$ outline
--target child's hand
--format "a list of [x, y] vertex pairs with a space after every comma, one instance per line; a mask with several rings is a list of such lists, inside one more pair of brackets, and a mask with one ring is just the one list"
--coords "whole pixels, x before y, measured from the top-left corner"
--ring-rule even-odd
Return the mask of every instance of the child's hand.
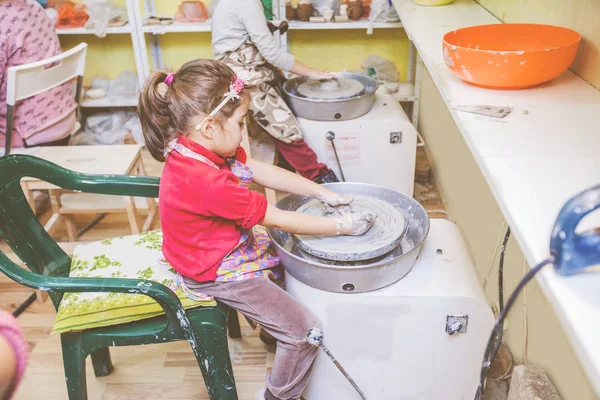
[[324, 193], [320, 194], [317, 198], [323, 206], [326, 213], [332, 215], [337, 216], [341, 216], [350, 213], [351, 209], [350, 205], [353, 200], [353, 196], [345, 196], [332, 192], [328, 194]]
[[366, 233], [372, 226], [377, 217], [376, 215], [366, 211], [362, 211], [355, 213], [349, 213], [340, 217], [336, 220], [338, 224], [338, 234], [342, 234], [356, 236], [360, 236]]
[[309, 79], [314, 80], [321, 80], [319, 81], [328, 80], [334, 80], [338, 78], [333, 74], [328, 72], [327, 72], [315, 69], [314, 68], [309, 76]]

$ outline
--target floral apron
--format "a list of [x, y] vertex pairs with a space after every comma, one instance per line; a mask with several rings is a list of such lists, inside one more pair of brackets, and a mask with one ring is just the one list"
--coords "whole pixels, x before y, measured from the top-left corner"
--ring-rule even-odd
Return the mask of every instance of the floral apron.
[[[273, 279], [280, 277], [270, 269], [279, 265], [279, 259], [276, 254], [271, 240], [263, 227], [256, 226], [251, 229], [242, 230], [239, 243], [223, 259], [217, 270], [216, 281], [228, 282], [261, 277]], [[176, 291], [180, 285], [185, 294], [191, 299], [197, 301], [209, 301], [214, 299], [211, 297], [189, 287], [199, 283], [178, 273], [172, 289]], [[249, 187], [252, 182], [253, 171], [244, 164], [232, 158], [228, 158], [227, 161], [231, 168], [231, 172], [238, 177], [238, 184], [243, 187]], [[168, 144], [166, 152], [176, 151], [183, 156], [194, 159], [217, 169], [220, 168], [207, 158], [191, 150], [179, 143], [174, 139]]]
[[288, 143], [293, 142], [302, 138], [302, 132], [294, 115], [285, 101], [282, 95], [281, 87], [285, 79], [281, 71], [267, 62], [253, 43], [246, 42], [236, 50], [225, 54], [221, 60], [237, 74], [243, 73], [249, 78], [249, 83], [257, 88], [251, 94], [249, 114], [267, 133], [276, 139]]

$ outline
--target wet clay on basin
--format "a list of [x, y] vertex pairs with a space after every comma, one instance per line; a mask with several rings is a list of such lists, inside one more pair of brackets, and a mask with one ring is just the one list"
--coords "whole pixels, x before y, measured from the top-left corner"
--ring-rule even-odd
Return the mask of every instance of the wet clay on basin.
[[[405, 217], [397, 208], [382, 200], [369, 196], [355, 195], [352, 207], [354, 212], [364, 210], [377, 215], [375, 222], [369, 231], [361, 236], [349, 236], [345, 235], [331, 236], [320, 236], [294, 235], [297, 244], [300, 249], [317, 257], [329, 260], [348, 261], [357, 261], [370, 259], [381, 256], [393, 250], [398, 246], [405, 231], [406, 225]], [[317, 216], [327, 216], [322, 204], [317, 200], [311, 200], [300, 207], [297, 211]]]

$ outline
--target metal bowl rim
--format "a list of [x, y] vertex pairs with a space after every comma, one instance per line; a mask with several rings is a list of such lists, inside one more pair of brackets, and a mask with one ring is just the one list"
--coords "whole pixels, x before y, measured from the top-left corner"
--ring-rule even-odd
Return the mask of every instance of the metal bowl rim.
[[[286, 250], [273, 238], [272, 231], [277, 230], [273, 228], [267, 228], [267, 232], [273, 244], [280, 250], [284, 252], [286, 256], [291, 257], [297, 261], [316, 267], [331, 270], [356, 270], [369, 269], [389, 264], [400, 260], [404, 258], [415, 251], [419, 251], [423, 243], [428, 236], [430, 228], [430, 219], [426, 209], [417, 201], [413, 198], [401, 192], [395, 190], [372, 184], [356, 182], [339, 182], [338, 184], [368, 186], [378, 188], [383, 188], [397, 193], [408, 198], [416, 203], [424, 212], [427, 221], [423, 238], [409, 251], [399, 256], [399, 257], [386, 260], [382, 260], [369, 264], [354, 266], [344, 266], [330, 265], [319, 263], [299, 257], [296, 255]], [[293, 196], [295, 194], [288, 194], [280, 199], [275, 205], [289, 196]], [[330, 183], [323, 185], [327, 187], [332, 186], [334, 187], [337, 183]]]

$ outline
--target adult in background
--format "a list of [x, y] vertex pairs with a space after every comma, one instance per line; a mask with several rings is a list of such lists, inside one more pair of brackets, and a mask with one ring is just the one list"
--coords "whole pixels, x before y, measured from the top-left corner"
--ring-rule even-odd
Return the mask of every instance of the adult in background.
[[251, 95], [249, 114], [266, 132], [276, 139], [276, 147], [288, 164], [304, 177], [318, 183], [337, 182], [337, 177], [326, 165], [318, 162], [316, 155], [304, 140], [300, 126], [282, 96], [281, 86], [285, 80], [281, 70], [317, 79], [328, 79], [334, 77], [331, 74], [308, 67], [296, 60], [294, 56], [281, 49], [268, 27], [261, 0], [213, 0], [218, 2], [212, 18], [212, 45], [215, 58], [225, 63], [238, 75], [247, 75], [249, 82], [257, 88]]

